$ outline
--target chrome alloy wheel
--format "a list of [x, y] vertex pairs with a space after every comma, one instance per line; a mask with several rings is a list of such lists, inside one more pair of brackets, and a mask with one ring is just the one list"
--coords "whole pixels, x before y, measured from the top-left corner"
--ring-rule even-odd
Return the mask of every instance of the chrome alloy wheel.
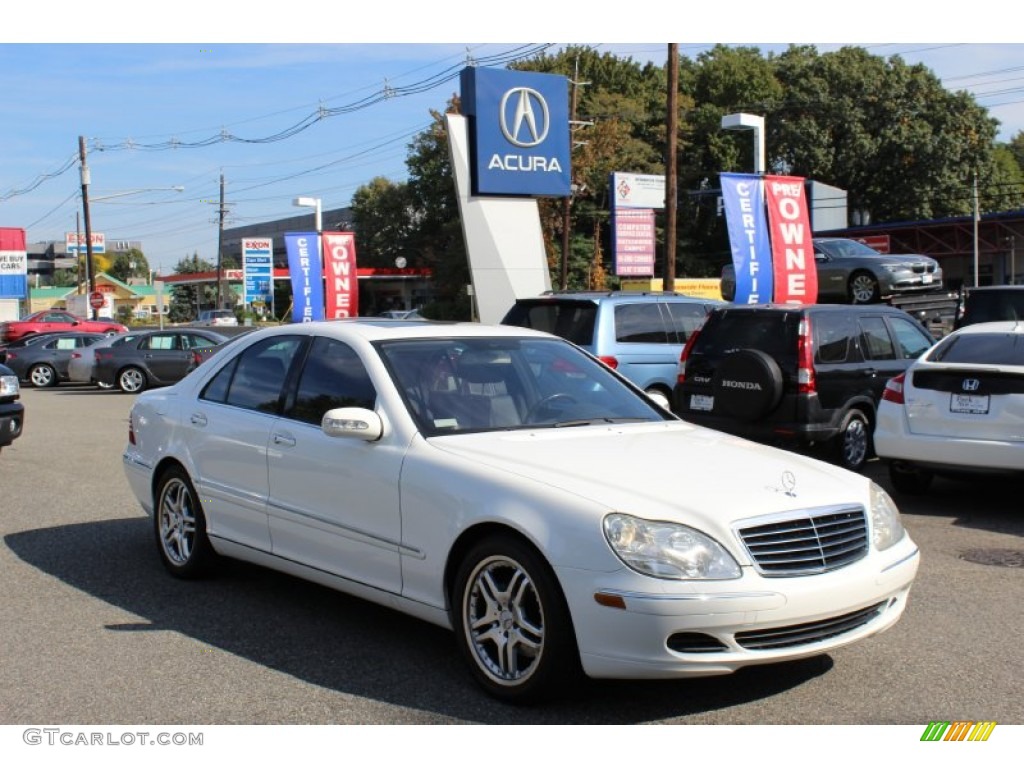
[[468, 580], [462, 607], [466, 639], [481, 670], [494, 682], [500, 685], [520, 685], [535, 672], [544, 652], [545, 628], [544, 606], [531, 577], [519, 562], [507, 556], [495, 555], [479, 562]]
[[160, 544], [164, 554], [171, 563], [178, 566], [186, 565], [191, 561], [196, 540], [196, 528], [195, 503], [190, 489], [185, 482], [178, 478], [172, 478], [162, 489], [158, 507], [158, 519]]
[[878, 284], [874, 277], [869, 274], [863, 273], [858, 273], [851, 279], [850, 286], [850, 290], [851, 300], [853, 304], [870, 304], [876, 300], [878, 291]]
[[842, 463], [846, 468], [857, 470], [864, 464], [867, 458], [869, 438], [868, 431], [868, 424], [861, 418], [854, 417], [849, 419], [842, 436]]
[[132, 367], [126, 369], [119, 374], [118, 381], [119, 388], [126, 393], [132, 394], [140, 392], [145, 386], [146, 380], [145, 374], [137, 368]]
[[57, 380], [57, 375], [55, 370], [48, 365], [40, 364], [32, 367], [29, 373], [29, 379], [34, 387], [39, 388], [44, 388], [53, 386]]

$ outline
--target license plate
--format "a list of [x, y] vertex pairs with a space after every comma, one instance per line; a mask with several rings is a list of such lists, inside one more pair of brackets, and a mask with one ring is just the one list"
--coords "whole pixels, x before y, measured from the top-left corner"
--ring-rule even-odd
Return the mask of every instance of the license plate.
[[933, 275], [929, 274], [924, 274], [922, 277], [922, 284], [931, 284], [933, 281]]
[[691, 410], [702, 411], [710, 411], [713, 409], [714, 401], [714, 397], [705, 395], [693, 394], [690, 399], [690, 406]]
[[989, 413], [990, 398], [989, 395], [967, 395], [955, 393], [951, 395], [950, 411], [955, 413], [978, 414], [985, 414]]

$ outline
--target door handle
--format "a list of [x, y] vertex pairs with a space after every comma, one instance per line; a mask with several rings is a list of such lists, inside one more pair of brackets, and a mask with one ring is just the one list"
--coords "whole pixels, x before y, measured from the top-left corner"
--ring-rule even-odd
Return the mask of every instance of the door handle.
[[206, 426], [208, 422], [207, 417], [200, 413], [193, 413], [190, 417], [190, 421], [193, 425], [198, 426]]
[[273, 438], [273, 444], [288, 447], [294, 447], [296, 443], [295, 438], [279, 433], [274, 433]]

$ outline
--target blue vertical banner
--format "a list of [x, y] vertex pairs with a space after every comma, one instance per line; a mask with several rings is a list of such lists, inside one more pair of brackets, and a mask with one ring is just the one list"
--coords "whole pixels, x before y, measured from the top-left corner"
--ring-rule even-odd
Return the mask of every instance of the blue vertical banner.
[[736, 284], [734, 302], [741, 304], [768, 303], [773, 299], [773, 276], [771, 251], [765, 206], [765, 192], [763, 179], [758, 175], [723, 173], [720, 178]]
[[286, 233], [285, 239], [293, 296], [292, 321], [296, 323], [323, 320], [325, 315], [323, 284], [323, 272], [321, 264], [318, 232]]

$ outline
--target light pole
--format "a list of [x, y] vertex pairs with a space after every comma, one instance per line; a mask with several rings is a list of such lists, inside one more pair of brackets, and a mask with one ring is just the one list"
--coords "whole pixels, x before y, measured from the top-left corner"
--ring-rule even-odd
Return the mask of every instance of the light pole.
[[743, 113], [734, 113], [721, 117], [721, 128], [725, 130], [752, 130], [754, 143], [754, 174], [764, 174], [766, 163], [766, 155], [764, 139], [765, 127], [765, 117]]

